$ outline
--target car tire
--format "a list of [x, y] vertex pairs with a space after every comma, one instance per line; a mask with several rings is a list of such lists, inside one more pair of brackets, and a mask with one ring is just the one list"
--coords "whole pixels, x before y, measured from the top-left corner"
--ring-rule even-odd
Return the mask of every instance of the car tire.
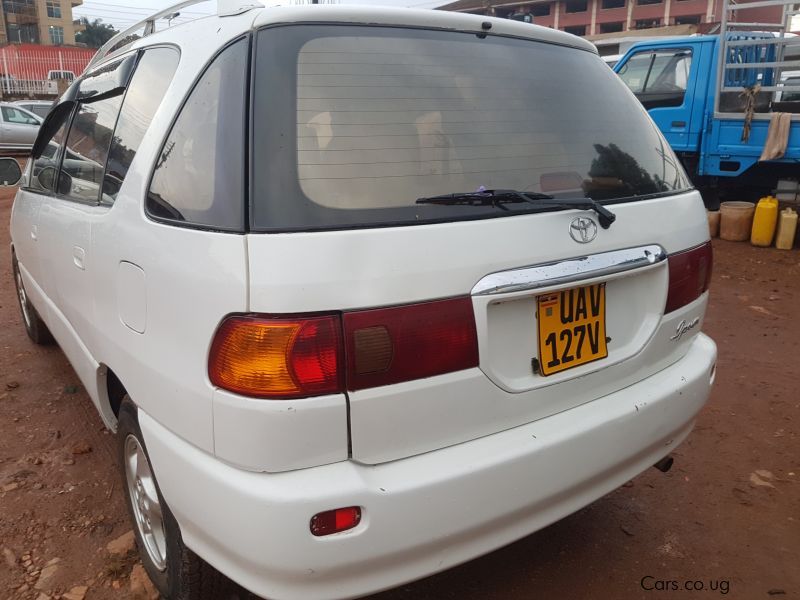
[[16, 255], [12, 251], [12, 268], [17, 298], [24, 326], [27, 334], [32, 341], [39, 345], [47, 345], [52, 344], [54, 340], [49, 330], [30, 300], [25, 289], [24, 284]]
[[[138, 409], [127, 394], [121, 404], [118, 420], [118, 455], [125, 497], [142, 565], [164, 600], [203, 600], [234, 599], [240, 597], [233, 583], [184, 545], [178, 523], [161, 495], [138, 422]], [[160, 513], [161, 523], [154, 522]]]

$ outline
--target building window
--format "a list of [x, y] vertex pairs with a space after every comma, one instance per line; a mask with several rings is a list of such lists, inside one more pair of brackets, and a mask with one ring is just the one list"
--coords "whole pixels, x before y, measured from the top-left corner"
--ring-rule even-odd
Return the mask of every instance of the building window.
[[23, 15], [36, 16], [35, 0], [3, 0], [3, 12], [8, 13], [19, 14]]
[[624, 8], [626, 3], [625, 0], [602, 0], [601, 4], [601, 8], [603, 9]]
[[635, 21], [635, 29], [639, 30], [644, 29], [655, 28], [660, 27], [661, 24], [660, 19], [640, 19]]
[[637, 0], [637, 5], [650, 5], [659, 4], [663, 1], [661, 0]]
[[586, 12], [588, 3], [587, 0], [566, 0], [565, 5], [565, 13], [573, 13]]
[[39, 44], [39, 32], [37, 24], [24, 24], [20, 25], [15, 23], [8, 23], [7, 28], [7, 39], [9, 43], [30, 43]]
[[536, 4], [530, 7], [530, 13], [535, 17], [542, 17], [550, 15], [550, 3], [545, 3], [543, 4]]
[[60, 45], [64, 43], [64, 28], [60, 26], [49, 26], [49, 35], [51, 44], [56, 45]]
[[62, 18], [61, 6], [60, 5], [60, 0], [46, 0], [47, 17], [52, 18], [58, 19]]
[[685, 16], [681, 16], [675, 17], [674, 22], [675, 25], [697, 25], [701, 23], [702, 15], [689, 15]]
[[600, 33], [610, 33], [619, 32], [623, 31], [624, 23], [622, 22], [613, 22], [611, 23], [601, 23], [599, 26]]
[[564, 31], [573, 35], [582, 36], [586, 35], [586, 28], [585, 24], [580, 26], [569, 26], [564, 28]]

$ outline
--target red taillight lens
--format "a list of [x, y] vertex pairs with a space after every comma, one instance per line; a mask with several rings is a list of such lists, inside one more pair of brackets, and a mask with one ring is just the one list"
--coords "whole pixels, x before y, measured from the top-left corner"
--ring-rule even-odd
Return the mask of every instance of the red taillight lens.
[[208, 372], [211, 382], [218, 387], [249, 396], [283, 398], [296, 398], [341, 392], [344, 388], [340, 372], [342, 351], [340, 319], [337, 315], [302, 318], [264, 318], [252, 316], [233, 316], [223, 321], [216, 334], [210, 351]]
[[[476, 328], [471, 298], [460, 298], [388, 308], [349, 312], [340, 317], [335, 315], [290, 318], [246, 315], [227, 317], [220, 326], [211, 345], [208, 372], [212, 384], [226, 390], [252, 397], [287, 399], [321, 395], [391, 384], [470, 368], [478, 366], [478, 349]], [[342, 339], [342, 319], [346, 343], [346, 353]]]
[[313, 516], [310, 522], [310, 529], [312, 534], [316, 536], [324, 536], [348, 530], [354, 528], [360, 523], [361, 517], [361, 511], [360, 507], [348, 507], [322, 512]]
[[347, 389], [356, 390], [427, 377], [478, 366], [478, 347], [475, 321], [471, 298], [464, 297], [425, 303], [347, 313], [343, 316], [346, 342], [347, 364]]
[[669, 288], [665, 310], [665, 313], [669, 313], [695, 300], [708, 289], [711, 277], [713, 261], [712, 244], [708, 242], [689, 250], [670, 255], [668, 259], [669, 275]]

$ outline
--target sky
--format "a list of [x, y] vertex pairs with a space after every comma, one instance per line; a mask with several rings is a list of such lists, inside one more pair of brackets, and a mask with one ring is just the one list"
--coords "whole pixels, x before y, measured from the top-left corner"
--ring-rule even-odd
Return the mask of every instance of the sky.
[[[73, 8], [73, 18], [87, 17], [92, 21], [99, 18], [105, 23], [111, 24], [119, 30], [124, 29], [158, 11], [176, 3], [176, 0], [84, 0], [82, 6]], [[431, 8], [445, 4], [449, 0], [436, 0], [432, 1], [414, 0], [338, 0], [338, 3], [351, 3], [394, 6], [409, 6], [421, 8]], [[204, 14], [212, 14], [216, 8], [216, 0], [210, 0], [181, 11], [181, 16], [176, 19], [175, 23], [198, 17]], [[285, 0], [281, 1], [259, 0], [267, 6], [278, 4], [302, 3], [302, 0]]]

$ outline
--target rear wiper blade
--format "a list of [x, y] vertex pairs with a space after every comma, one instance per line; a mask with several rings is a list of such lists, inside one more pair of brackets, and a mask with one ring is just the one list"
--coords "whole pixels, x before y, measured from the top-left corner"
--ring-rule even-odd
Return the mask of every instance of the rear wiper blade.
[[512, 190], [497, 190], [491, 189], [472, 192], [461, 192], [420, 198], [416, 200], [417, 204], [451, 205], [492, 206], [506, 210], [501, 204], [528, 202], [539, 199], [550, 200], [555, 198], [546, 194], [532, 193], [522, 193]]
[[616, 215], [598, 202], [590, 198], [566, 198], [560, 199], [550, 195], [536, 192], [522, 192], [514, 190], [482, 190], [477, 192], [467, 193], [457, 193], [421, 198], [415, 202], [418, 204], [461, 205], [477, 206], [482, 205], [489, 205], [504, 209], [502, 203], [511, 203], [526, 202], [544, 207], [561, 208], [573, 208], [587, 210], [592, 210], [598, 214], [599, 224], [606, 230], [616, 219]]

